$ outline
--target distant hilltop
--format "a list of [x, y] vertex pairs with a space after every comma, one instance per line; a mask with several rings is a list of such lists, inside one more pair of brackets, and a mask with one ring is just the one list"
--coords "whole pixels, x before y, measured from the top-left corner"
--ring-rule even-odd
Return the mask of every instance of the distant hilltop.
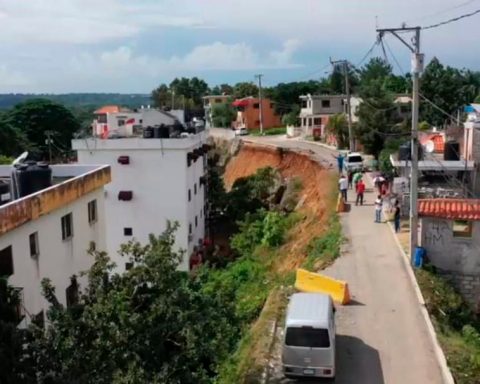
[[133, 108], [153, 104], [149, 94], [131, 94], [109, 93], [79, 93], [57, 94], [23, 94], [17, 93], [15, 94], [0, 94], [0, 109], [7, 109], [11, 108], [17, 104], [31, 99], [44, 98], [63, 104], [69, 107], [77, 107], [88, 106], [97, 107], [108, 104], [115, 104]]

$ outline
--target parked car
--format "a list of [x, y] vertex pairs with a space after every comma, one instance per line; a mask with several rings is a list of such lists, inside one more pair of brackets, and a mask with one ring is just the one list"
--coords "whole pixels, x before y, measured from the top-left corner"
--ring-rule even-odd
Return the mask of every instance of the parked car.
[[318, 293], [296, 293], [291, 296], [286, 317], [284, 342], [282, 348], [282, 361], [284, 374], [287, 378], [314, 377], [334, 378], [336, 373], [335, 360], [335, 342], [336, 338], [335, 317], [335, 309], [331, 297], [327, 295]]
[[364, 160], [361, 154], [356, 152], [351, 152], [346, 155], [344, 162], [344, 167], [347, 172], [349, 171], [353, 171], [362, 170], [364, 167]]
[[237, 128], [233, 131], [235, 131], [235, 135], [237, 136], [241, 136], [248, 135], [248, 130], [244, 127], [240, 127], [242, 128]]

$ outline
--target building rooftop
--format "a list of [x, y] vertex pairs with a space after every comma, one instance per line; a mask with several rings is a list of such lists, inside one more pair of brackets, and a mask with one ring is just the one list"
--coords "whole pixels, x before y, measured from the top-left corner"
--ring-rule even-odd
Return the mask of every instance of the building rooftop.
[[345, 99], [346, 97], [346, 95], [330, 95], [326, 94], [322, 95], [313, 95], [307, 94], [309, 95], [302, 95], [298, 97], [303, 100], [304, 99], [310, 98], [315, 99], [320, 99], [331, 98], [329, 99], [338, 98]]
[[122, 107], [115, 105], [106, 105], [94, 111], [94, 114], [105, 114], [114, 113], [127, 112], [131, 112], [131, 110], [127, 108]]
[[[103, 186], [111, 181], [110, 166], [106, 165], [69, 165], [51, 165], [52, 177], [58, 182], [53, 184], [49, 187], [9, 202], [4, 205], [0, 206], [0, 236], [32, 220], [34, 220], [70, 203], [91, 192]], [[0, 165], [0, 177], [4, 179], [9, 179], [12, 171], [12, 167], [8, 165]]]
[[456, 220], [473, 220], [480, 221], [480, 199], [423, 199], [418, 201], [418, 212], [420, 216], [442, 218]]
[[[440, 158], [433, 158], [418, 161], [418, 167], [419, 171], [434, 171], [439, 172], [446, 171], [450, 172], [455, 171], [473, 171], [475, 168], [474, 161], [467, 161], [466, 164], [464, 160], [444, 160]], [[393, 167], [398, 168], [411, 168], [411, 161], [399, 160], [394, 156], [392, 154], [390, 158]]]

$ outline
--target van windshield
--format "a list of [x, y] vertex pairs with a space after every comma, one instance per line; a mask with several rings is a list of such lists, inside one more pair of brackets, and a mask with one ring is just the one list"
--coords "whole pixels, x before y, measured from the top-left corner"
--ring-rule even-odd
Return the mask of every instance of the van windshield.
[[329, 333], [327, 329], [322, 329], [310, 328], [306, 327], [304, 328], [287, 328], [286, 335], [285, 344], [288, 346], [300, 347], [321, 348], [330, 348], [330, 342]]
[[348, 158], [348, 162], [351, 163], [361, 163], [363, 160], [361, 156], [349, 156]]

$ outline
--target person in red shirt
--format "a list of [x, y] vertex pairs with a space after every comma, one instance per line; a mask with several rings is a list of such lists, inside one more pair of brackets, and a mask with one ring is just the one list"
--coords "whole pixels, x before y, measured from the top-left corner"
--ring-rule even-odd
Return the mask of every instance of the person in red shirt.
[[356, 190], [357, 195], [356, 200], [356, 204], [354, 205], [358, 205], [360, 201], [360, 205], [363, 205], [364, 195], [365, 189], [365, 185], [362, 179], [359, 179], [361, 180], [357, 183]]

